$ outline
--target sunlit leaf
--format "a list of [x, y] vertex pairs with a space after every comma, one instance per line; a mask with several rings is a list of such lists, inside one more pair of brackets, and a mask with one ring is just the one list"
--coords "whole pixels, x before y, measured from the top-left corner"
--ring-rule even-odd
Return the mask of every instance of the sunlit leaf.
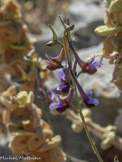
[[111, 13], [120, 12], [122, 12], [122, 1], [120, 0], [115, 0], [111, 2], [109, 9]]
[[110, 27], [103, 25], [98, 27], [95, 29], [95, 31], [96, 33], [102, 36], [105, 36], [113, 34], [117, 32], [118, 32], [122, 31], [122, 27], [121, 26], [115, 27]]

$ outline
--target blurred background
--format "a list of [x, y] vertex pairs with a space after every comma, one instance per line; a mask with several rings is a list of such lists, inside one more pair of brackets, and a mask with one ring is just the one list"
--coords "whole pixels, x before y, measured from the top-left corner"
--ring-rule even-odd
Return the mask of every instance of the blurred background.
[[[37, 53], [44, 58], [46, 52], [51, 56], [56, 56], [60, 50], [60, 47], [54, 47], [50, 48], [45, 45], [48, 41], [52, 39], [52, 34], [47, 24], [52, 24], [60, 39], [63, 33], [63, 29], [62, 25], [59, 20], [58, 16], [60, 15], [64, 20], [69, 17], [71, 24], [75, 24], [75, 28], [72, 33], [73, 36], [76, 40], [75, 48], [79, 54], [81, 58], [85, 59], [95, 54], [102, 52], [102, 43], [105, 38], [97, 35], [93, 30], [98, 26], [104, 24], [105, 10], [103, 0], [18, 0], [22, 8], [23, 20], [28, 25], [29, 31], [30, 36], [37, 39], [37, 41], [34, 45]], [[122, 127], [121, 123], [122, 119], [122, 97], [121, 93], [115, 85], [111, 82], [114, 65], [111, 65], [107, 59], [104, 59], [103, 62], [104, 66], [98, 70], [98, 72], [93, 76], [88, 76], [84, 74], [83, 76], [79, 78], [80, 82], [84, 88], [86, 92], [93, 90], [96, 97], [100, 100], [100, 104], [96, 108], [92, 109], [92, 115], [93, 121], [103, 126], [110, 124], [115, 124], [118, 128], [117, 133], [122, 136]], [[62, 138], [62, 142], [63, 150], [68, 154], [79, 159], [90, 162], [98, 162], [92, 151], [89, 143], [84, 131], [80, 133], [74, 133], [71, 128], [71, 122], [65, 119], [61, 114], [57, 116], [51, 116], [53, 124], [57, 134], [60, 134]], [[122, 161], [122, 153], [114, 148], [111, 148], [105, 151], [101, 150], [100, 145], [100, 141], [97, 137], [92, 134], [92, 136], [105, 162], [113, 162], [114, 155], [118, 155], [120, 161]], [[5, 150], [7, 155], [11, 155], [11, 151], [5, 146], [3, 147], [1, 143], [0, 150], [0, 155], [4, 155]], [[56, 81], [49, 81], [48, 85], [55, 88], [57, 83]]]

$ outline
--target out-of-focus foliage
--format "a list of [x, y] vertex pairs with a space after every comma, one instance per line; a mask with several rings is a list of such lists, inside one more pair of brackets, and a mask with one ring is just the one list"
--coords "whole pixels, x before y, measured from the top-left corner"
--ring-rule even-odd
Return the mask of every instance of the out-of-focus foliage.
[[32, 156], [38, 158], [34, 160], [29, 160], [29, 162], [33, 161], [44, 162], [64, 162], [66, 159], [65, 155], [62, 151], [58, 146], [58, 145], [61, 141], [61, 137], [57, 135], [57, 136], [53, 137], [53, 134], [51, 129], [49, 125], [41, 118], [42, 114], [42, 111], [33, 103], [34, 99], [33, 94], [32, 92], [27, 93], [26, 91], [20, 91], [17, 95], [16, 90], [16, 89], [13, 85], [13, 87], [10, 87], [7, 91], [3, 92], [0, 98], [1, 101], [6, 108], [6, 109], [3, 116], [4, 118], [4, 122], [9, 131], [14, 135], [13, 139], [9, 146], [15, 155], [20, 156]]
[[[28, 63], [26, 61], [25, 62], [23, 57], [29, 52], [29, 50], [33, 48], [32, 45], [33, 42], [28, 38], [27, 33], [27, 27], [23, 22], [21, 16], [21, 12], [19, 4], [13, 1], [10, 1], [0, 9], [0, 51], [1, 61], [0, 70], [3, 75], [8, 74], [13, 79], [20, 79], [21, 77], [21, 72], [19, 68], [18, 69], [18, 64], [24, 71], [28, 72], [30, 71], [30, 67]], [[4, 88], [3, 85], [2, 88]]]
[[97, 33], [102, 36], [106, 36], [108, 37], [104, 40], [103, 55], [104, 57], [110, 59], [110, 63], [114, 63], [115, 65], [115, 70], [114, 70], [112, 82], [121, 90], [122, 90], [122, 1], [120, 0], [105, 0], [106, 11], [105, 24], [105, 25], [97, 27], [95, 30], [96, 32]]
[[62, 14], [63, 15], [68, 15], [68, 9], [69, 5], [72, 0], [40, 0], [26, 0], [28, 1], [22, 0], [18, 0], [20, 3], [22, 7], [23, 15], [24, 15], [23, 17], [25, 21], [28, 25], [31, 32], [36, 33], [40, 33], [43, 27], [48, 24], [50, 23], [52, 24], [58, 15]]

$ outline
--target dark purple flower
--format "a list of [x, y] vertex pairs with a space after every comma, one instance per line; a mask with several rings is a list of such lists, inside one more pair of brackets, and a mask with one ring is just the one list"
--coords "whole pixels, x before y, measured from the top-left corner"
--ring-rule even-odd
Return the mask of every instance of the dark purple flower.
[[48, 56], [46, 53], [46, 56], [48, 60], [44, 60], [40, 63], [42, 64], [45, 64], [47, 69], [52, 70], [52, 71], [63, 67], [61, 64], [63, 60], [64, 54], [64, 49], [62, 49], [59, 55], [60, 56], [54, 57], [55, 58]]
[[97, 67], [101, 67], [103, 65], [102, 62], [99, 61], [95, 62], [94, 63], [95, 57], [92, 58], [91, 61], [88, 62], [81, 60], [77, 53], [75, 51], [71, 43], [69, 42], [70, 47], [72, 50], [76, 60], [79, 65], [82, 69], [82, 72], [87, 73], [91, 75], [95, 73], [97, 70], [96, 66]]
[[92, 96], [92, 91], [89, 91], [88, 94], [85, 94], [84, 90], [83, 89], [80, 85], [72, 70], [71, 69], [71, 73], [74, 80], [78, 89], [80, 94], [83, 99], [84, 102], [86, 106], [90, 108], [95, 106], [99, 104], [99, 101], [96, 99], [91, 98]]
[[92, 97], [92, 93], [94, 92], [90, 91], [89, 91], [87, 95], [83, 100], [86, 106], [90, 108], [91, 107], [97, 106], [99, 104], [99, 100], [91, 98]]
[[68, 92], [70, 87], [69, 88], [69, 84], [65, 83], [61, 83], [57, 88], [58, 91], [64, 92]]
[[60, 71], [57, 75], [58, 80], [62, 83], [57, 87], [58, 92], [59, 91], [64, 92], [68, 92], [70, 88], [70, 84], [69, 83], [71, 80], [69, 74], [69, 70], [67, 69], [63, 69], [61, 73]]
[[64, 112], [66, 109], [70, 107], [70, 103], [72, 99], [73, 95], [73, 89], [70, 90], [72, 91], [70, 91], [68, 96], [66, 98], [62, 99], [58, 96], [60, 95], [56, 95], [57, 98], [59, 102], [51, 103], [49, 106], [49, 107], [51, 110], [55, 109], [60, 113]]
[[94, 63], [95, 57], [93, 57], [90, 62], [85, 62], [85, 66], [83, 62], [83, 67], [82, 64], [82, 60], [79, 65], [82, 67], [82, 71], [91, 75], [95, 73], [97, 70], [96, 66], [97, 67], [101, 67], [103, 65], [102, 62], [99, 61], [95, 62]]

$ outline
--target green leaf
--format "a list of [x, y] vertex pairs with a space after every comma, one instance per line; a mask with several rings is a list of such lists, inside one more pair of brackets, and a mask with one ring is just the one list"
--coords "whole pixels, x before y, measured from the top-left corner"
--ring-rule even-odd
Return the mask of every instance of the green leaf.
[[109, 10], [111, 13], [122, 12], [122, 0], [115, 0], [113, 1], [112, 1], [110, 5]]
[[104, 25], [97, 27], [95, 30], [96, 33], [102, 36], [107, 36], [115, 33], [118, 32], [122, 31], [122, 27], [121, 26], [115, 27], [109, 27], [105, 25]]

